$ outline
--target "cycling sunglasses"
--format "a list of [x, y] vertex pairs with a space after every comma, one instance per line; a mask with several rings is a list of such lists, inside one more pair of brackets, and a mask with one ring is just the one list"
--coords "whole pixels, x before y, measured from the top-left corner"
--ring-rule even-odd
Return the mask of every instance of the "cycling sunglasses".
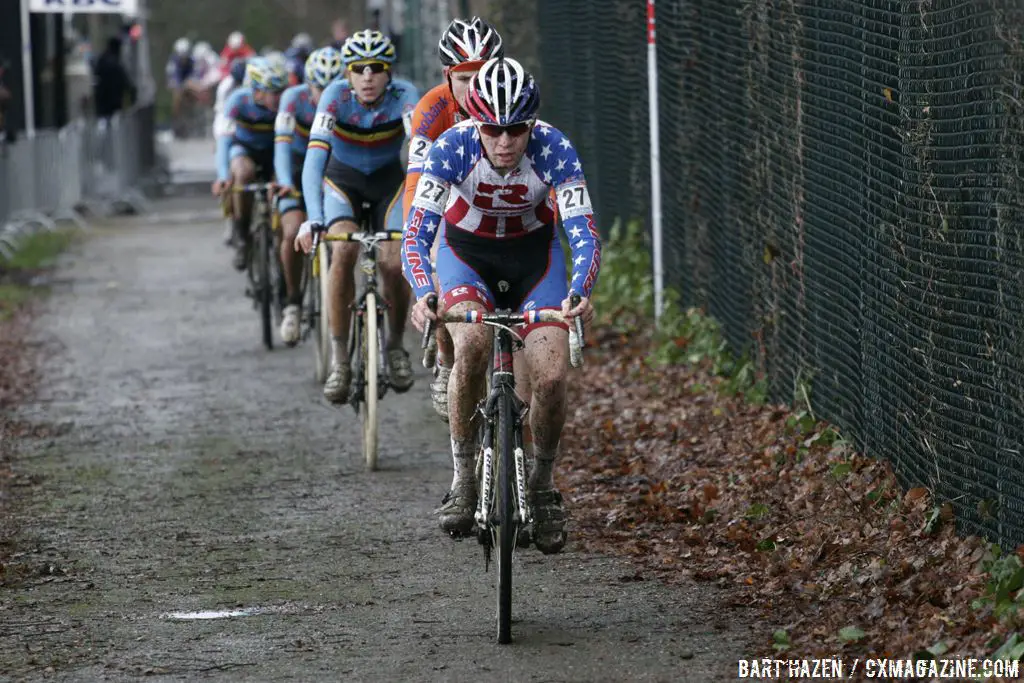
[[350, 64], [348, 69], [353, 72], [364, 73], [367, 68], [374, 74], [379, 74], [389, 70], [389, 65], [383, 62], [375, 61], [369, 62], [358, 62]]
[[477, 123], [480, 133], [488, 137], [495, 138], [500, 137], [505, 131], [512, 137], [518, 137], [528, 132], [535, 121], [531, 120], [530, 121], [522, 122], [506, 126], [502, 126], [493, 124]]

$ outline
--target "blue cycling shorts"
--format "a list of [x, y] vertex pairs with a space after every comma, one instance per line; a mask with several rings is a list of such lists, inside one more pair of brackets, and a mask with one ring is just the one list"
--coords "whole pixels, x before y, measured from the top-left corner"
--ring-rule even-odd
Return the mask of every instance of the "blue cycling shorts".
[[[519, 312], [544, 309], [560, 310], [568, 292], [566, 271], [561, 243], [553, 226], [546, 226], [520, 237], [497, 239], [480, 236], [444, 223], [435, 268], [439, 281], [445, 309], [464, 301], [475, 301], [483, 304], [487, 310], [505, 309]], [[525, 335], [538, 327], [553, 326], [568, 329], [563, 323], [536, 323], [526, 327]]]

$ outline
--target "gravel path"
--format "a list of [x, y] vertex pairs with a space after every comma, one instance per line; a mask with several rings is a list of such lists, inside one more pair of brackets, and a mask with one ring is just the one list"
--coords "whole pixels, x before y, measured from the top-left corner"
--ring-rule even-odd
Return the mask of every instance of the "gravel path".
[[[23, 409], [25, 419], [59, 425], [54, 434], [22, 442], [17, 468], [38, 482], [18, 512], [19, 551], [0, 590], [0, 680], [121, 680], [145, 675], [149, 679], [412, 681], [702, 681], [731, 679], [749, 631], [716, 604], [715, 591], [707, 586], [681, 588], [630, 579], [635, 569], [622, 559], [581, 554], [571, 543], [560, 556], [546, 557], [531, 549], [517, 556], [513, 645], [494, 644], [494, 570], [485, 574], [480, 546], [443, 537], [431, 514], [450, 478], [444, 426], [428, 407], [426, 374], [406, 396], [388, 395], [382, 407], [381, 472], [362, 472], [355, 415], [326, 405], [313, 381], [310, 348], [264, 350], [259, 341], [257, 316], [243, 294], [243, 278], [232, 270], [209, 199], [175, 199], [155, 203], [156, 218], [124, 220], [95, 232], [67, 256], [37, 332], [59, 348], [45, 359], [41, 396]], [[218, 610], [241, 611], [235, 617], [178, 620], [170, 614]]]

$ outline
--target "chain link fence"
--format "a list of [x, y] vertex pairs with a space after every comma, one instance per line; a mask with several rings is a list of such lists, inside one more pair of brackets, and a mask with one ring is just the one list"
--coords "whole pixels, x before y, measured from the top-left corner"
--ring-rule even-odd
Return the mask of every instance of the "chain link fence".
[[127, 210], [141, 211], [147, 204], [140, 185], [153, 176], [158, 166], [155, 144], [154, 107], [150, 104], [119, 112], [108, 120], [78, 118], [60, 130], [42, 130], [33, 137], [22, 137], [11, 143], [0, 143], [0, 265], [14, 253], [22, 239], [36, 229], [54, 230], [59, 221], [70, 220], [80, 227], [85, 225], [80, 215], [84, 210], [97, 216]]
[[[748, 352], [768, 378], [776, 400], [808, 396], [816, 415], [836, 423], [866, 454], [891, 460], [904, 485], [926, 484], [954, 505], [965, 532], [981, 532], [1003, 544], [1024, 542], [1024, 241], [1024, 8], [1008, 0], [821, 0], [724, 0], [716, 3], [658, 0], [657, 27], [666, 283], [721, 321], [731, 346]], [[604, 231], [617, 219], [650, 221], [645, 2], [563, 0], [556, 2], [491, 3], [487, 9], [508, 36], [536, 35], [534, 46], [519, 44], [509, 54], [538, 67], [544, 118], [567, 132], [579, 148]]]

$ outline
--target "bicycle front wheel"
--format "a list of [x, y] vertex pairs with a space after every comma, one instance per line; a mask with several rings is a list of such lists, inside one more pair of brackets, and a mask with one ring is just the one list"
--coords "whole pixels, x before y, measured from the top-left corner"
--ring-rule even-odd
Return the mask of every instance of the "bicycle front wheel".
[[365, 297], [364, 324], [361, 346], [364, 377], [363, 401], [360, 406], [360, 416], [362, 424], [364, 454], [367, 470], [374, 471], [378, 467], [378, 410], [379, 350], [379, 334], [376, 295], [372, 292], [368, 292]]
[[257, 292], [262, 328], [262, 338], [264, 346], [270, 351], [273, 347], [272, 299], [275, 291], [270, 262], [272, 246], [270, 226], [262, 222], [257, 227], [255, 243], [253, 247], [256, 263], [256, 272], [258, 283]]
[[316, 262], [310, 264], [312, 270], [315, 270], [315, 276], [311, 278], [309, 286], [313, 303], [310, 318], [310, 323], [313, 327], [315, 362], [315, 379], [319, 385], [323, 385], [329, 372], [331, 356], [331, 337], [328, 321], [327, 305], [329, 288], [328, 272], [329, 268], [328, 255], [328, 246], [324, 244], [319, 244], [315, 256]]
[[515, 519], [516, 503], [516, 485], [515, 464], [513, 452], [513, 396], [506, 392], [499, 397], [498, 414], [498, 422], [495, 439], [498, 479], [497, 496], [499, 529], [498, 534], [497, 638], [499, 644], [508, 644], [511, 640], [512, 560], [517, 531], [517, 523]]

